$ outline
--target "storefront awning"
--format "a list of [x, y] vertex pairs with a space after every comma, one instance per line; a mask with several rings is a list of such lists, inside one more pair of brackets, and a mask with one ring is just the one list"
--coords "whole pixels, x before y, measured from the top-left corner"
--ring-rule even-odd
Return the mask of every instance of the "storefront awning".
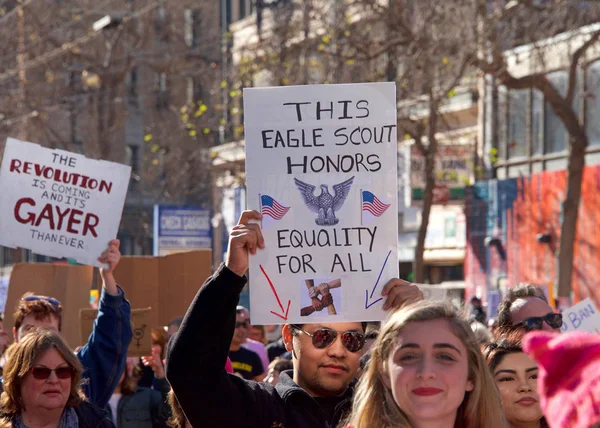
[[462, 264], [464, 261], [466, 252], [464, 248], [459, 248], [451, 249], [445, 248], [443, 249], [426, 249], [424, 252], [424, 262], [431, 264]]

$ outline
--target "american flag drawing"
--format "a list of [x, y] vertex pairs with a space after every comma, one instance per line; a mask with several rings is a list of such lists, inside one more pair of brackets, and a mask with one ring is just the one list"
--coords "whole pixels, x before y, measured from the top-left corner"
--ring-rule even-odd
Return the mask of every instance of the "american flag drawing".
[[264, 216], [269, 216], [275, 220], [281, 220], [288, 211], [289, 211], [290, 207], [286, 207], [282, 205], [270, 196], [266, 195], [261, 195], [260, 199], [261, 201], [261, 214]]
[[363, 212], [369, 213], [376, 217], [380, 217], [389, 207], [390, 205], [383, 202], [375, 196], [372, 192], [363, 189], [362, 194], [362, 208]]

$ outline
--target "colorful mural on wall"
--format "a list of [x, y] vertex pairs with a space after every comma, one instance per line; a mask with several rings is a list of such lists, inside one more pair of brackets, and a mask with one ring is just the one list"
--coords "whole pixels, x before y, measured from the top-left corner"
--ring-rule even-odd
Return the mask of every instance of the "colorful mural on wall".
[[[548, 285], [550, 290], [555, 282], [561, 219], [561, 202], [564, 197], [566, 186], [566, 171], [549, 171], [522, 178], [479, 182], [469, 188], [466, 197], [465, 211], [467, 220], [467, 250], [465, 262], [465, 277], [467, 299], [474, 294], [487, 299], [487, 292], [522, 282]], [[574, 302], [590, 297], [600, 305], [600, 288], [596, 277], [600, 263], [600, 224], [600, 166], [585, 167], [575, 247], [574, 269], [572, 282]]]

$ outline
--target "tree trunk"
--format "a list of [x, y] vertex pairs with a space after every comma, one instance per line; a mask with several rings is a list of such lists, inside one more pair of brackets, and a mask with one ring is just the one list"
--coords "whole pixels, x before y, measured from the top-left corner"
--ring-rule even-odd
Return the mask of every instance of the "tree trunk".
[[430, 95], [429, 100], [430, 104], [428, 122], [428, 144], [426, 150], [421, 143], [416, 143], [425, 159], [424, 172], [425, 184], [421, 221], [419, 228], [416, 245], [413, 272], [414, 270], [414, 282], [423, 284], [425, 271], [424, 266], [424, 258], [425, 242], [429, 221], [430, 214], [433, 203], [433, 194], [435, 183], [435, 160], [437, 153], [437, 144], [436, 135], [438, 114], [436, 100]]
[[582, 141], [578, 138], [572, 137], [570, 140], [570, 147], [568, 159], [566, 196], [562, 205], [563, 217], [561, 228], [558, 262], [558, 297], [570, 297], [573, 266], [574, 248], [574, 244], [577, 231], [578, 210], [581, 192], [584, 164], [585, 166], [585, 149], [587, 146], [587, 140]]
[[423, 198], [423, 204], [420, 227], [419, 228], [415, 251], [414, 268], [415, 282], [423, 284], [425, 271], [424, 266], [424, 258], [425, 242], [431, 209], [433, 202], [433, 192], [435, 183], [434, 168], [435, 156], [429, 150], [425, 158], [425, 186]]

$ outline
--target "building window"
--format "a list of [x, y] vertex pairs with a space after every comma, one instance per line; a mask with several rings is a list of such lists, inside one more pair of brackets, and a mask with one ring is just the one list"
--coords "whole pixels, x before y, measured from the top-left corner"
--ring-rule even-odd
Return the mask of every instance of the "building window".
[[585, 128], [589, 141], [589, 146], [596, 146], [600, 145], [600, 120], [598, 119], [600, 116], [600, 60], [590, 65], [587, 70], [586, 79], [585, 119], [586, 121]]
[[126, 150], [127, 163], [132, 169], [132, 175], [136, 175], [139, 174], [139, 146], [135, 145], [127, 145]]
[[186, 82], [186, 102], [188, 105], [193, 103], [194, 101], [195, 103], [194, 90], [194, 81], [193, 77], [187, 77]]
[[137, 68], [135, 67], [130, 71], [129, 76], [129, 83], [128, 87], [129, 101], [134, 104], [137, 104], [137, 96], [138, 98], [137, 91], [138, 79]]
[[187, 103], [190, 104], [200, 102], [200, 101], [205, 104], [208, 104], [208, 100], [204, 99], [205, 93], [204, 89], [200, 82], [200, 77], [188, 77], [186, 84], [186, 95]]
[[239, 10], [238, 8], [239, 15], [239, 19], [243, 19], [246, 15], [246, 0], [239, 0]]
[[184, 17], [185, 25], [184, 34], [185, 42], [188, 47], [195, 47], [199, 46], [200, 28], [200, 15], [199, 10], [185, 9], [184, 13]]
[[527, 113], [528, 89], [523, 90], [511, 90], [508, 95], [508, 135], [507, 141], [508, 145], [507, 154], [509, 159], [519, 157], [527, 156], [526, 132], [527, 128]]
[[[544, 108], [544, 137], [546, 153], [559, 153], [564, 151], [566, 147], [567, 133], [565, 126], [557, 115], [553, 111], [549, 103], [546, 102]], [[562, 96], [566, 95], [567, 89], [568, 75], [566, 71], [559, 71], [547, 75], [548, 80], [550, 81]]]
[[506, 87], [500, 86], [498, 89], [498, 96], [497, 129], [498, 158], [501, 160], [505, 160], [507, 155], [506, 151], [507, 135], [506, 129], [507, 115], [507, 92]]
[[193, 47], [193, 13], [191, 9], [186, 8], [184, 11], [184, 38], [185, 42], [188, 47]]
[[[221, 7], [221, 24], [225, 23], [225, 28], [221, 29], [224, 31], [227, 30], [229, 26], [232, 22], [232, 0], [225, 0], [220, 4], [224, 7]], [[224, 20], [225, 22], [222, 21]]]
[[532, 155], [543, 155], [543, 148], [544, 137], [543, 130], [544, 96], [539, 90], [535, 89], [532, 92]]
[[160, 33], [161, 32], [163, 31], [166, 18], [166, 13], [165, 9], [164, 2], [165, 1], [161, 0], [158, 5], [156, 9], [155, 16], [155, 27], [156, 31]]
[[167, 76], [165, 72], [161, 73], [157, 73], [155, 78], [156, 94], [157, 94], [156, 107], [157, 109], [166, 108], [168, 107], [168, 95], [167, 80]]

